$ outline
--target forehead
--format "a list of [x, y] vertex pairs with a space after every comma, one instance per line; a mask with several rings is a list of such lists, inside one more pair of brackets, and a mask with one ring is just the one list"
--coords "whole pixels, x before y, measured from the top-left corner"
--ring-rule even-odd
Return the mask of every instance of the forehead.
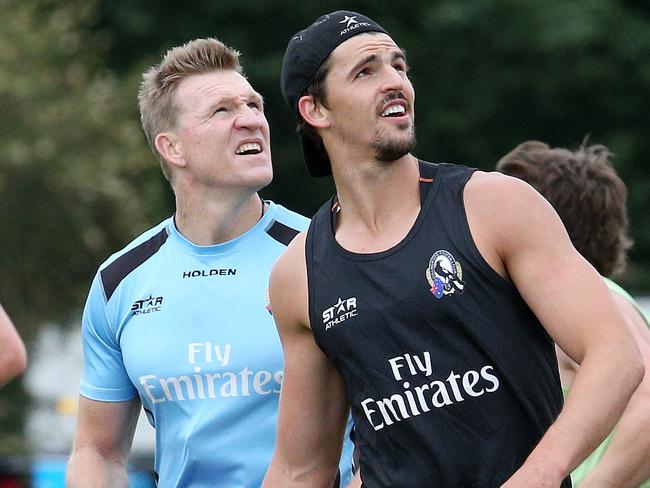
[[233, 70], [217, 70], [209, 72], [189, 75], [180, 82], [176, 90], [176, 102], [181, 106], [196, 106], [197, 104], [214, 102], [215, 99], [224, 98], [258, 96], [257, 92], [253, 88], [243, 75]]
[[356, 61], [369, 55], [387, 53], [391, 54], [397, 52], [402, 53], [402, 51], [392, 38], [386, 34], [382, 33], [363, 33], [349, 39], [338, 46], [331, 54], [331, 62], [333, 66], [341, 67], [349, 64], [353, 64]]

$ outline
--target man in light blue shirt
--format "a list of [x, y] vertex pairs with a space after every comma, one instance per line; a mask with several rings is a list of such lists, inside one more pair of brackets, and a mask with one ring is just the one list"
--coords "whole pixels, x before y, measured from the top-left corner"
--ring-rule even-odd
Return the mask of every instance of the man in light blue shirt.
[[[274, 447], [278, 400], [283, 374], [282, 350], [266, 298], [269, 273], [275, 260], [297, 233], [305, 229], [309, 220], [270, 201], [263, 201], [257, 192], [272, 181], [269, 129], [263, 108], [263, 100], [242, 74], [237, 52], [214, 39], [199, 39], [168, 51], [162, 62], [144, 74], [139, 97], [143, 129], [176, 196], [176, 214], [141, 235], [101, 265], [91, 287], [82, 320], [84, 363], [77, 431], [67, 479], [69, 486], [128, 486], [126, 463], [141, 404], [156, 432], [156, 471], [158, 487], [260, 487]], [[341, 487], [351, 478], [351, 442], [347, 441], [341, 461]]]

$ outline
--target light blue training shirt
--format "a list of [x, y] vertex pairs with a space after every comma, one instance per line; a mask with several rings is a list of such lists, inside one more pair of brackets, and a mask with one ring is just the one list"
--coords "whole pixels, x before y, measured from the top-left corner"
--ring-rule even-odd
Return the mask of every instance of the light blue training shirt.
[[[308, 226], [308, 219], [268, 200], [269, 207], [261, 220], [246, 233], [229, 242], [210, 246], [197, 246], [180, 235], [171, 217], [146, 232], [101, 265], [91, 287], [82, 320], [84, 367], [80, 390], [82, 395], [93, 400], [111, 402], [125, 401], [139, 396], [148, 418], [156, 432], [155, 468], [159, 488], [178, 487], [260, 487], [274, 450], [279, 393], [283, 375], [283, 358], [281, 345], [268, 305], [268, 278], [273, 264], [296, 234]], [[351, 479], [352, 451], [348, 426], [340, 467], [342, 487]]]

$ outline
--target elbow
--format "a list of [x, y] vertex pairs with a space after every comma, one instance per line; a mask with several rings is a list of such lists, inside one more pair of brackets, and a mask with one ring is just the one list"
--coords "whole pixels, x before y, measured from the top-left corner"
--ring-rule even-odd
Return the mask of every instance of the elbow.
[[646, 373], [646, 366], [644, 362], [641, 357], [640, 353], [637, 350], [633, 360], [631, 361], [629, 366], [630, 374], [635, 389], [642, 383], [645, 377]]

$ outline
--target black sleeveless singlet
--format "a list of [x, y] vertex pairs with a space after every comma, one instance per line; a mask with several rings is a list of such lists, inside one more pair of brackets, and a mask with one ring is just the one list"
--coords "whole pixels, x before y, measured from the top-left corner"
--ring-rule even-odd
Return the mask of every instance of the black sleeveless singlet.
[[[557, 416], [562, 406], [562, 395], [553, 342], [512, 284], [505, 280], [484, 261], [471, 236], [463, 202], [463, 189], [474, 170], [461, 166], [420, 162], [421, 211], [410, 231], [399, 244], [381, 253], [359, 254], [347, 251], [334, 240], [335, 198], [325, 204], [312, 219], [306, 242], [310, 323], [316, 341], [344, 378], [352, 411], [364, 487], [430, 487], [497, 488], [519, 468]], [[568, 477], [561, 487], [571, 487]]]

